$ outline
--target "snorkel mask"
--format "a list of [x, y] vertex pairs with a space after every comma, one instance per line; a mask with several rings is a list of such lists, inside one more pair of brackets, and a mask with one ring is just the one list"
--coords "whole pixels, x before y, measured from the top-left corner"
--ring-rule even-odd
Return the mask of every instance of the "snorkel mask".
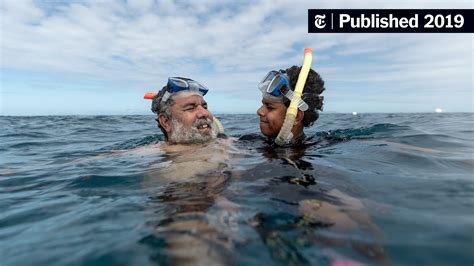
[[[291, 88], [289, 79], [284, 70], [277, 71], [273, 70], [268, 73], [265, 76], [259, 84], [258, 87], [263, 94], [270, 95], [274, 97], [284, 97], [291, 101], [293, 98], [293, 91], [289, 88]], [[308, 109], [308, 106], [300, 97], [297, 102], [298, 109], [304, 112]]]
[[[178, 77], [169, 77], [167, 84], [167, 89], [161, 100], [161, 103], [166, 102], [170, 97], [174, 93], [185, 90], [190, 90], [198, 93], [202, 96], [206, 95], [208, 90], [205, 86], [194, 80], [188, 78]], [[154, 93], [148, 93], [143, 97], [146, 99], [152, 99], [158, 94]]]

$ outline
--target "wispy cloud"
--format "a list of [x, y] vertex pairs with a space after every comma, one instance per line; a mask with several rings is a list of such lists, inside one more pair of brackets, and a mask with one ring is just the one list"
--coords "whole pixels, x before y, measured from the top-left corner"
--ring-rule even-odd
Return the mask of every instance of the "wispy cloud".
[[[116, 1], [26, 1], [2, 1], [0, 5], [1, 27], [1, 69], [6, 73], [23, 73], [26, 80], [29, 73], [69, 77], [54, 81], [64, 83], [64, 92], [75, 87], [66, 85], [81, 80], [96, 80], [112, 84], [121, 83], [121, 90], [137, 93], [139, 86], [163, 84], [168, 76], [177, 75], [193, 77], [222, 92], [240, 90], [258, 100], [259, 95], [255, 89], [256, 83], [266, 71], [301, 63], [303, 46], [311, 46], [315, 53], [315, 67], [327, 81], [328, 86], [326, 110], [340, 111], [339, 97], [354, 96], [356, 100], [365, 101], [360, 95], [369, 94], [382, 101], [396, 95], [409, 101], [418, 93], [433, 92], [438, 99], [454, 92], [468, 99], [460, 104], [465, 109], [472, 105], [472, 65], [473, 59], [472, 34], [307, 34], [307, 8], [472, 8], [472, 1], [461, 1], [446, 3], [426, 1], [402, 1], [397, 3], [382, 1], [320, 1], [313, 3], [306, 1], [230, 1], [226, 2], [206, 1], [164, 1], [142, 0]], [[3, 92], [16, 90], [9, 82], [17, 77], [4, 77]], [[371, 102], [366, 111], [380, 110], [381, 106]], [[451, 102], [453, 106], [460, 103]]]

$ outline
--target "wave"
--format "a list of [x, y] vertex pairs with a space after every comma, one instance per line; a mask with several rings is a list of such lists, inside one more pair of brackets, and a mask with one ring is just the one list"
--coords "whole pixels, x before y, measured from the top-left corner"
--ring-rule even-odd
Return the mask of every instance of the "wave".
[[152, 144], [156, 144], [162, 141], [164, 141], [164, 135], [160, 134], [155, 134], [157, 135], [152, 135], [137, 139], [133, 139], [117, 144], [112, 145], [104, 148], [100, 150], [127, 150], [136, 148]]

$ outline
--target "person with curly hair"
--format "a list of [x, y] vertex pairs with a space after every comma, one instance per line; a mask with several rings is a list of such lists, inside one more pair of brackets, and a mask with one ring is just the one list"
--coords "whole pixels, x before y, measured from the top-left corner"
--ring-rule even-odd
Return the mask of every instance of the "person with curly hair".
[[[260, 83], [259, 88], [263, 93], [262, 106], [256, 111], [260, 118], [260, 127], [261, 133], [267, 137], [272, 142], [278, 135], [285, 119], [286, 113], [291, 101], [292, 96], [301, 68], [297, 66], [293, 66], [285, 70], [270, 71]], [[310, 69], [303, 91], [302, 96], [298, 104], [299, 109], [295, 121], [294, 125], [291, 131], [292, 137], [289, 144], [294, 145], [302, 143], [305, 139], [304, 128], [311, 127], [319, 117], [319, 112], [323, 110], [323, 101], [324, 97], [319, 95], [325, 90], [323, 78], [314, 70]]]

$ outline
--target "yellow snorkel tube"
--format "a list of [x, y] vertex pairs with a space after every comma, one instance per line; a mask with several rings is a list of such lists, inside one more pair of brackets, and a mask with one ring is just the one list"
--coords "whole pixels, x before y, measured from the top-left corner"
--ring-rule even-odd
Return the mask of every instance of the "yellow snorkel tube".
[[292, 130], [297, 114], [298, 110], [298, 102], [302, 95], [303, 90], [312, 62], [312, 48], [304, 48], [304, 61], [300, 72], [298, 78], [297, 83], [295, 89], [293, 93], [293, 97], [289, 106], [287, 109], [286, 116], [282, 127], [275, 141], [276, 145], [283, 146], [288, 144], [291, 142], [292, 136], [291, 130]]

